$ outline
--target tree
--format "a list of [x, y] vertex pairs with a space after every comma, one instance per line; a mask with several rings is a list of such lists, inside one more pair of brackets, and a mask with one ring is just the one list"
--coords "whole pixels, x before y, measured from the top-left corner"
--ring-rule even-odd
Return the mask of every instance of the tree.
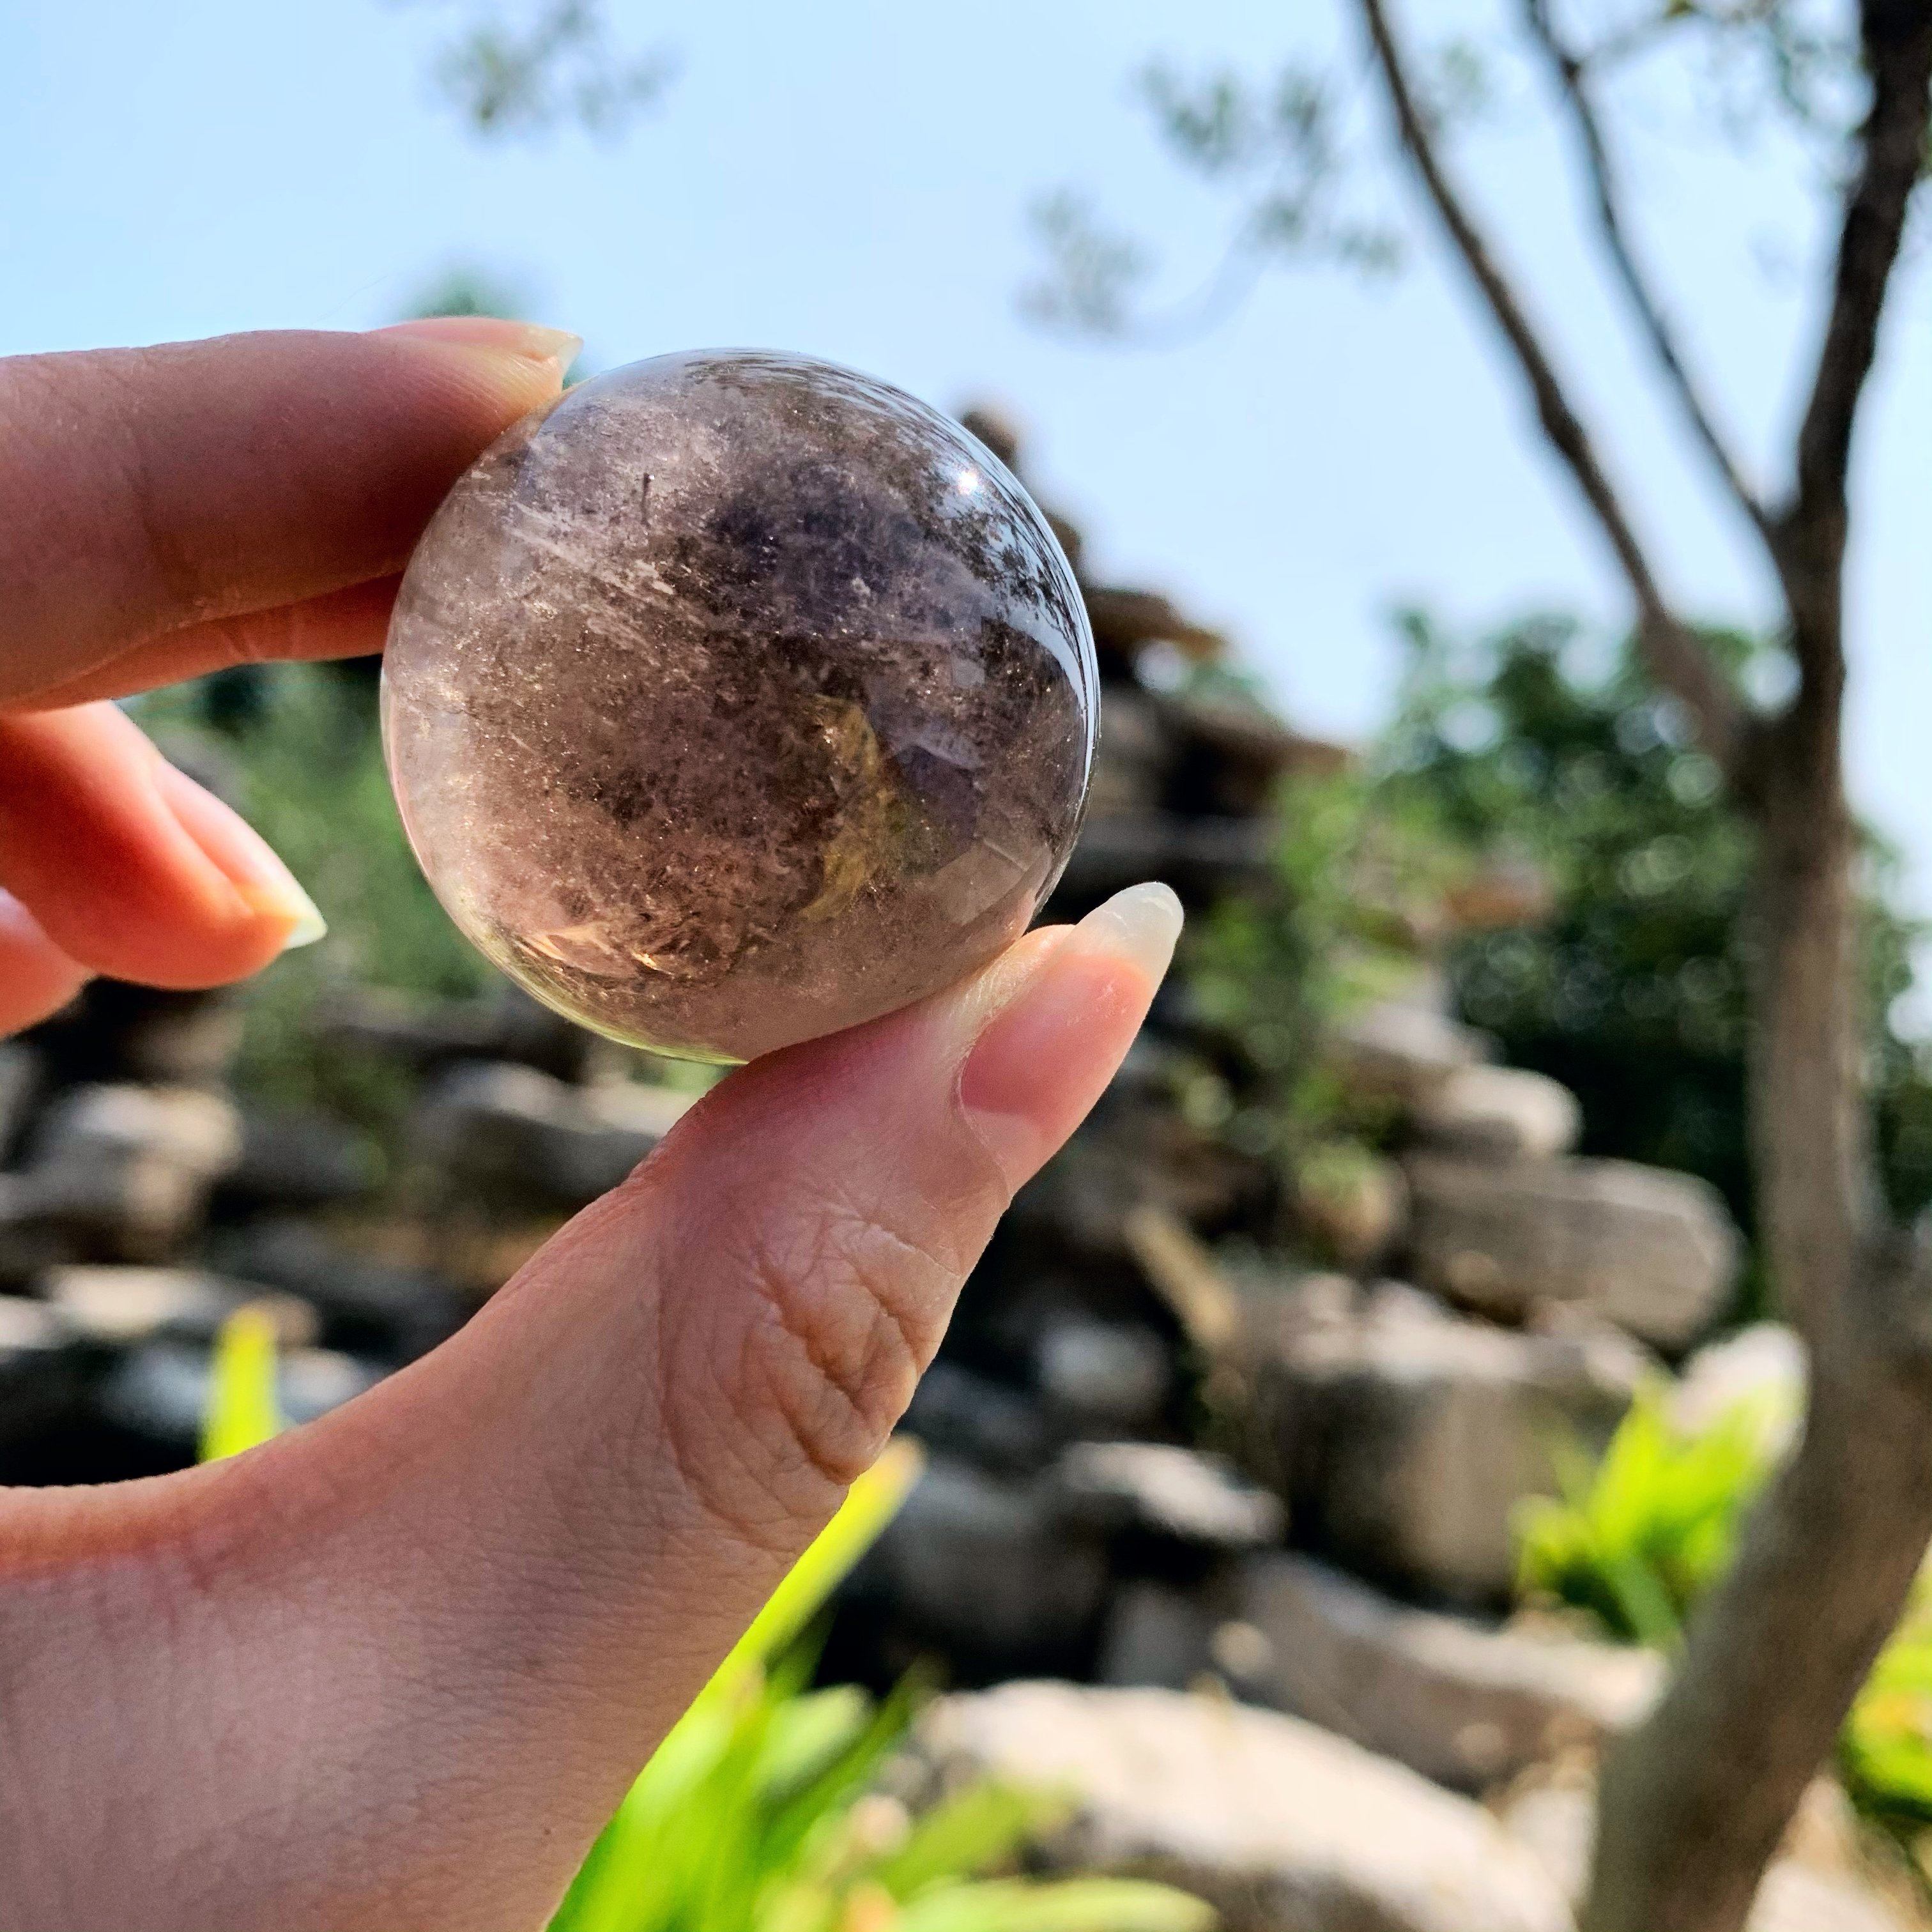
[[[1601, 452], [1532, 306], [1456, 176], [1450, 136], [1481, 76], [1467, 49], [1426, 60], [1382, 0], [1348, 0], [1402, 166], [1526, 385], [1542, 438], [1562, 465], [1623, 580], [1644, 674], [1682, 710], [1754, 832], [1755, 938], [1749, 1032], [1750, 1154], [1763, 1251], [1778, 1304], [1807, 1344], [1811, 1378], [1802, 1438], [1751, 1518], [1736, 1563], [1694, 1621], [1681, 1664], [1654, 1714], [1606, 1763], [1585, 1932], [1738, 1932], [1766, 1862], [1899, 1612], [1932, 1534], [1932, 1239], [1899, 1228], [1884, 1209], [1864, 1058], [1856, 828], [1844, 788], [1841, 730], [1847, 665], [1844, 597], [1853, 438], [1916, 193], [1926, 171], [1932, 68], [1932, 4], [1927, 0], [1858, 0], [1852, 22], [1798, 0], [1656, 0], [1586, 42], [1546, 0], [1516, 0], [1514, 28], [1568, 128], [1604, 260], [1712, 484], [1750, 532], [1778, 602], [1793, 678], [1788, 697], [1755, 702], [1685, 613], [1653, 560], [1633, 498]], [[1696, 40], [1768, 77], [1771, 101], [1816, 139], [1831, 164], [1836, 238], [1820, 339], [1781, 488], [1761, 490], [1736, 454], [1632, 232], [1605, 88], [1622, 65]], [[1345, 116], [1333, 86], [1292, 68], [1264, 95], [1226, 76], [1192, 90], [1157, 74], [1150, 86], [1167, 134], [1186, 160], [1238, 194], [1242, 216], [1206, 310], [1282, 254], [1386, 262], [1387, 236], [1354, 210], [1341, 160]], [[1046, 213], [1060, 273], [1031, 296], [1040, 313], [1094, 327], [1130, 324], [1132, 279], [1142, 258], [1061, 198]]]

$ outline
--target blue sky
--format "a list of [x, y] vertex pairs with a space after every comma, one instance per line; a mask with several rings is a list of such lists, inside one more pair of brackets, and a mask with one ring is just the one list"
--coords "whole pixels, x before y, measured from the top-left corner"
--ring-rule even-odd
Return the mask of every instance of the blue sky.
[[[1334, 44], [1330, 6], [1217, 0], [992, 0], [950, 8], [890, 0], [712, 0], [702, 11], [618, 0], [613, 16], [626, 40], [674, 46], [682, 71], [662, 106], [614, 146], [569, 132], [533, 145], [480, 146], [434, 98], [426, 73], [460, 8], [426, 0], [69, 0], [16, 3], [0, 12], [0, 352], [74, 347], [280, 326], [362, 326], [392, 318], [448, 269], [480, 269], [527, 292], [537, 317], [584, 334], [595, 366], [698, 344], [769, 344], [825, 354], [884, 375], [944, 406], [996, 397], [1028, 425], [1035, 468], [1120, 577], [1168, 588], [1234, 633], [1298, 723], [1358, 735], [1386, 711], [1396, 663], [1383, 613], [1412, 598], [1471, 625], [1551, 604], [1613, 616], [1622, 606], [1594, 538], [1532, 438], [1515, 387], [1425, 233], [1407, 274], [1374, 290], [1322, 272], [1277, 277], [1225, 327], [1179, 350], [1124, 352], [1050, 339], [1018, 315], [1014, 293], [1035, 263], [1025, 210], [1043, 189], [1082, 184], [1163, 245], [1175, 288], [1210, 258], [1216, 210], [1156, 149], [1127, 81], [1149, 55], [1266, 67], [1288, 48]], [[1911, 854], [1913, 898], [1932, 910], [1932, 297], [1922, 275], [1894, 313], [1858, 459], [1852, 764], [1862, 804]], [[1690, 104], [1652, 90], [1636, 101], [1647, 134], [1633, 179], [1648, 234], [1744, 449], [1768, 462], [1794, 404], [1792, 376], [1814, 320], [1802, 303], [1814, 248], [1784, 154], [1693, 138]], [[1748, 618], [1762, 604], [1751, 558], [1652, 400], [1610, 298], [1577, 244], [1578, 218], [1528, 82], [1506, 79], [1496, 119], [1468, 159], [1600, 422], [1620, 472], [1644, 479], [1642, 519], [1687, 603], [1713, 616]], [[1433, 29], [1484, 17], [1479, 0], [1414, 0]]]

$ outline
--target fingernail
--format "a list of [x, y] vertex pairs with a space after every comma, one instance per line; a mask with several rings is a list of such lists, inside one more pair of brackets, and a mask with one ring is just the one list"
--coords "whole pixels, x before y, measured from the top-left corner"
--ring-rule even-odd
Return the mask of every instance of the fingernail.
[[156, 784], [178, 824], [236, 893], [250, 913], [285, 924], [280, 950], [286, 952], [314, 943], [326, 934], [326, 923], [312, 898], [266, 841], [230, 807], [179, 770], [158, 760]]
[[250, 910], [262, 916], [286, 922], [280, 950], [284, 953], [310, 946], [326, 936], [327, 923], [313, 899], [270, 848], [250, 832], [260, 856], [251, 876], [241, 876], [241, 868], [222, 868]]
[[524, 322], [488, 316], [429, 316], [388, 326], [369, 332], [400, 335], [519, 357], [533, 362], [555, 364], [560, 375], [566, 372], [583, 348], [583, 338], [567, 331]]
[[287, 884], [292, 888], [284, 904], [292, 916], [290, 928], [283, 941], [282, 951], [285, 952], [303, 948], [321, 940], [327, 934], [327, 922], [309, 895], [291, 876]]
[[1184, 920], [1182, 906], [1173, 889], [1160, 882], [1148, 882], [1124, 890], [1089, 914], [1074, 929], [1072, 944], [1096, 953], [1105, 953], [1130, 962], [1142, 970], [1152, 988], [1157, 986], [1168, 968]]
[[1089, 914], [1042, 959], [986, 1021], [961, 1070], [958, 1097], [969, 1124], [1015, 1188], [1030, 1175], [1089, 1109], [1119, 1066], [1170, 963], [1184, 919], [1180, 902], [1166, 885], [1151, 883], [1128, 888]]

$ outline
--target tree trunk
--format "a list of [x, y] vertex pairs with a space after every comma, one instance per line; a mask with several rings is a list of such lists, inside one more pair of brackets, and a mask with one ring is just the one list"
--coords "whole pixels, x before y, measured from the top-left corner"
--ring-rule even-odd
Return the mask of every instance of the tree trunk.
[[1593, 1882], [1582, 1932], [1736, 1932], [1744, 1924], [1759, 1880], [1805, 1786], [1829, 1754], [1847, 1708], [1904, 1605], [1932, 1528], [1932, 1375], [1922, 1338], [1900, 1332], [1894, 1292], [1922, 1287], [1916, 1257], [1878, 1256], [1844, 1312], [1840, 1340], [1817, 1356], [1803, 1443], [1754, 1518], [1737, 1563], [1696, 1618], [1684, 1663], [1651, 1720], [1611, 1754], [1604, 1778]]
[[[1828, 1345], [1830, 1313], [1847, 1295], [1881, 1215], [1861, 1055], [1864, 993], [1855, 895], [1857, 835], [1844, 792], [1839, 735], [1843, 675], [1821, 670], [1790, 710], [1763, 733], [1748, 782], [1760, 844], [1749, 1108], [1757, 1213], [1764, 1251], [1781, 1310], [1815, 1352]], [[1842, 662], [1828, 648], [1810, 655], [1826, 664]]]
[[1760, 1878], [1805, 1786], [1829, 1755], [1852, 1700], [1902, 1608], [1932, 1532], [1932, 1353], [1924, 1256], [1885, 1226], [1877, 1198], [1861, 1070], [1855, 832], [1839, 770], [1838, 690], [1814, 686], [1766, 734], [1755, 796], [1762, 846], [1758, 975], [1751, 1106], [1760, 1227], [1780, 1306], [1805, 1340], [1812, 1372], [1803, 1437], [1792, 1459], [1752, 1516], [1736, 1564], [1694, 1618], [1682, 1664], [1652, 1718], [1610, 1756], [1604, 1778], [1594, 1871], [1582, 1932], [1739, 1932]]

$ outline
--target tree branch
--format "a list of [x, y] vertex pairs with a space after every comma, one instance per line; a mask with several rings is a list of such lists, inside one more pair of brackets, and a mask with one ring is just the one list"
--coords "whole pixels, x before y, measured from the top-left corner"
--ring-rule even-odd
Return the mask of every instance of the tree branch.
[[1616, 558], [1636, 605], [1639, 649], [1652, 678], [1687, 706], [1706, 750], [1734, 777], [1742, 766], [1754, 719], [1696, 635], [1669, 606], [1635, 531], [1527, 314], [1444, 170], [1381, 0], [1357, 0], [1389, 97], [1401, 140], [1454, 246], [1508, 344], [1529, 386], [1544, 436], [1568, 468]]
[[1770, 537], [1769, 512], [1748, 482], [1679, 346], [1674, 329], [1636, 255], [1624, 222], [1618, 183], [1604, 131], [1588, 88], [1585, 62], [1562, 40], [1551, 17], [1549, 0], [1522, 0], [1527, 29], [1552, 68], [1577, 131], [1604, 244], [1618, 279], [1679, 405], [1730, 494], [1760, 534]]
[[1856, 414], [1875, 358], [1879, 326], [1914, 190], [1924, 165], [1928, 119], [1932, 107], [1932, 10], [1922, 0], [1864, 0], [1860, 10], [1862, 57], [1872, 85], [1871, 104], [1861, 134], [1860, 166], [1846, 194], [1830, 308], [1798, 442], [1793, 497], [1777, 523], [1778, 556], [1796, 621], [1796, 645], [1806, 681], [1842, 680], [1842, 652], [1837, 652], [1840, 588], [1847, 524], [1846, 489]]

